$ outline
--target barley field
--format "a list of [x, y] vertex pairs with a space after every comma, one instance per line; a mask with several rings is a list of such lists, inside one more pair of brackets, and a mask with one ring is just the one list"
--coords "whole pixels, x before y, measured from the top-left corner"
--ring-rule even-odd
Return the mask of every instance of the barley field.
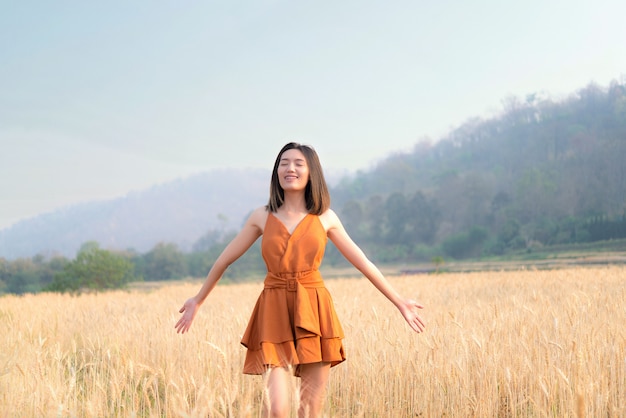
[[[363, 277], [326, 280], [346, 332], [345, 346], [348, 361], [332, 369], [325, 405], [325, 417], [625, 417], [626, 413], [626, 267], [598, 267], [543, 271], [484, 272], [389, 277], [400, 293], [423, 302], [427, 329], [424, 334], [413, 334], [393, 306]], [[261, 377], [241, 375], [244, 348], [238, 343], [262, 284], [219, 285], [203, 305], [189, 334], [179, 335], [173, 330], [181, 304], [198, 290], [198, 281], [156, 287], [76, 296], [49, 294], [0, 297], [0, 417], [259, 417], [263, 383]], [[294, 378], [293, 392], [297, 394], [298, 382]]]

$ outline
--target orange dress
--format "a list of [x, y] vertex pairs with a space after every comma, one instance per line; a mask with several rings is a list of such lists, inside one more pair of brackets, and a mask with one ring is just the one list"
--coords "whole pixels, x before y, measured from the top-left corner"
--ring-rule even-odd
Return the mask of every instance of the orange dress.
[[342, 342], [344, 333], [334, 308], [333, 302], [318, 269], [322, 261], [327, 240], [326, 232], [317, 215], [307, 214], [291, 234], [280, 220], [269, 212], [263, 234], [261, 250], [268, 272], [264, 282], [264, 287], [258, 299], [241, 342], [247, 349], [243, 373], [248, 374], [262, 374], [270, 367], [294, 367], [294, 374], [299, 375], [298, 365], [319, 362], [329, 362], [334, 366], [345, 360]]

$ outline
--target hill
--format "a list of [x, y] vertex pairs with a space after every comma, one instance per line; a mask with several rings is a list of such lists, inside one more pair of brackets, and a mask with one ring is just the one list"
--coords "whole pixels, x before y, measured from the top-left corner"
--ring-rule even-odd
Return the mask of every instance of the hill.
[[380, 162], [375, 168], [346, 179], [334, 189], [336, 203], [340, 208], [348, 230], [378, 261], [408, 261], [442, 255], [459, 259], [522, 250], [533, 251], [539, 247], [626, 238], [626, 83], [624, 79], [603, 87], [592, 83], [563, 99], [555, 100], [546, 95], [530, 94], [524, 99], [510, 97], [505, 100], [502, 114], [487, 119], [472, 118], [437, 142], [423, 140], [416, 143], [412, 152], [398, 153]]
[[195, 241], [209, 230], [229, 230], [239, 226], [248, 212], [255, 207], [266, 203], [269, 186], [270, 170], [249, 170], [229, 169], [212, 171], [154, 186], [146, 190], [134, 192], [118, 199], [92, 202], [71, 206], [22, 221], [0, 232], [0, 257], [11, 258], [59, 254], [72, 258], [82, 243], [89, 241], [98, 241], [103, 248], [120, 249], [133, 249], [141, 253], [149, 250], [158, 242], [176, 243], [182, 250], [189, 250]]
[[[382, 160], [373, 168], [330, 180], [334, 209], [341, 215], [347, 230], [374, 261], [391, 263], [422, 261], [441, 256], [458, 259], [536, 250], [544, 246], [578, 244], [626, 238], [626, 85], [625, 78], [606, 87], [590, 84], [563, 99], [555, 100], [546, 95], [530, 94], [524, 99], [510, 97], [504, 100], [502, 113], [487, 119], [472, 118], [439, 141], [419, 140], [411, 152], [397, 153]], [[211, 230], [227, 231], [239, 226], [250, 208], [266, 203], [270, 171], [233, 169], [210, 172], [157, 186], [116, 200], [78, 205], [21, 222], [0, 232], [0, 258], [31, 257], [39, 253], [46, 255], [57, 253], [72, 257], [83, 242], [95, 240], [104, 248], [133, 249], [143, 254], [159, 242], [175, 243], [183, 251], [191, 250], [197, 240]], [[331, 264], [342, 259], [331, 247], [327, 258]]]

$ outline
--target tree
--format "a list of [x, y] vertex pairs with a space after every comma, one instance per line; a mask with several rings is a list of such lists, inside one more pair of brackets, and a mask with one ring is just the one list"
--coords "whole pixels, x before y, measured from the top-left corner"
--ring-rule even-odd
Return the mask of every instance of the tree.
[[386, 242], [390, 244], [406, 244], [407, 242], [406, 226], [408, 217], [408, 209], [405, 195], [399, 192], [393, 192], [387, 199], [385, 203], [386, 219], [386, 224], [387, 228], [386, 235]]
[[3, 257], [0, 257], [0, 294], [4, 293], [7, 285], [6, 283], [6, 279], [8, 276], [8, 272], [9, 264], [7, 260]]
[[525, 172], [518, 180], [515, 200], [518, 207], [519, 219], [525, 222], [530, 222], [544, 216], [552, 216], [558, 209], [554, 207], [555, 196], [559, 190], [555, 180], [554, 172], [536, 169], [532, 169]]
[[438, 274], [442, 265], [445, 264], [445, 261], [443, 257], [441, 256], [433, 256], [431, 260], [433, 264], [435, 264], [436, 269], [435, 273], [437, 273]]
[[223, 230], [214, 229], [210, 229], [195, 242], [192, 247], [192, 252], [202, 252], [207, 251], [214, 245], [222, 241], [225, 234]]
[[156, 281], [182, 278], [187, 273], [184, 254], [178, 248], [176, 244], [170, 243], [159, 243], [148, 253], [144, 257], [144, 267], [143, 276], [145, 280]]
[[384, 201], [380, 195], [372, 195], [367, 201], [365, 207], [365, 220], [368, 230], [369, 241], [379, 242], [382, 235], [385, 214]]
[[344, 220], [344, 227], [350, 234], [355, 241], [359, 242], [364, 236], [364, 224], [363, 226], [364, 212], [362, 206], [358, 201], [354, 200], [350, 200], [344, 204], [341, 213]]
[[489, 235], [484, 228], [475, 226], [468, 231], [460, 233], [449, 237], [442, 243], [442, 247], [446, 254], [458, 259], [480, 256], [484, 243]]
[[521, 226], [519, 222], [515, 219], [510, 218], [506, 220], [506, 221], [498, 231], [497, 234], [498, 245], [500, 246], [502, 251], [508, 248], [515, 249], [524, 247], [526, 245], [524, 240], [521, 234]]
[[437, 230], [439, 226], [441, 215], [440, 209], [435, 201], [428, 201], [426, 197], [421, 191], [417, 191], [408, 203], [409, 208], [407, 221], [409, 229], [414, 241], [421, 242], [429, 245], [433, 244]]
[[35, 256], [33, 259], [25, 258], [19, 258], [11, 262], [5, 261], [5, 265], [0, 268], [0, 279], [3, 283], [2, 286], [6, 292], [15, 294], [34, 293], [41, 289], [40, 279], [41, 273], [41, 267], [36, 263], [37, 258]]
[[86, 289], [99, 290], [121, 288], [133, 279], [133, 264], [123, 256], [100, 248], [96, 242], [88, 242], [82, 245], [75, 260], [65, 265], [63, 271], [55, 275], [53, 282], [45, 290], [64, 292], [68, 291], [74, 292]]

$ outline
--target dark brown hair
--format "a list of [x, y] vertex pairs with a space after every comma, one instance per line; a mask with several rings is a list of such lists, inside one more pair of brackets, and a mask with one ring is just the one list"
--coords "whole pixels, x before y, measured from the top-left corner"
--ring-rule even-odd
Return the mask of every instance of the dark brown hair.
[[306, 160], [309, 171], [309, 179], [305, 189], [305, 197], [306, 207], [309, 213], [319, 215], [325, 212], [330, 206], [330, 196], [321, 165], [316, 151], [310, 146], [293, 142], [290, 142], [281, 149], [276, 159], [271, 177], [269, 202], [266, 208], [274, 213], [284, 202], [284, 191], [280, 184], [278, 176], [278, 169], [283, 153], [288, 150], [292, 149], [296, 149], [302, 152]]

